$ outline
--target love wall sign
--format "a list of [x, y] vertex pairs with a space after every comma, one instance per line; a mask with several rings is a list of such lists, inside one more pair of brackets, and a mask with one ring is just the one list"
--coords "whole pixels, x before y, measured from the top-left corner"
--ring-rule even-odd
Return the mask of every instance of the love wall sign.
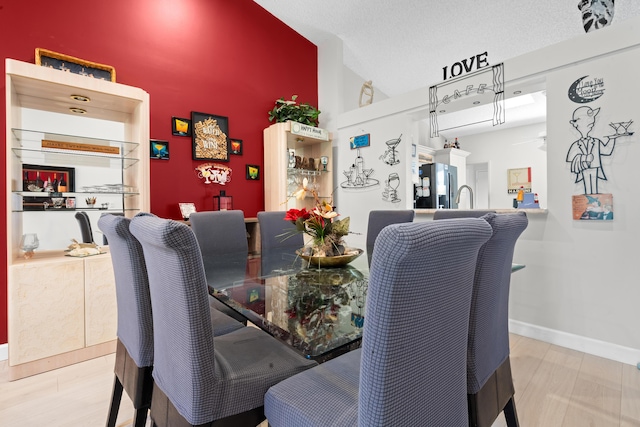
[[443, 80], [460, 76], [461, 74], [470, 72], [473, 70], [478, 70], [485, 67], [489, 65], [487, 57], [489, 53], [486, 52], [479, 54], [461, 60], [454, 63], [450, 66], [443, 67]]

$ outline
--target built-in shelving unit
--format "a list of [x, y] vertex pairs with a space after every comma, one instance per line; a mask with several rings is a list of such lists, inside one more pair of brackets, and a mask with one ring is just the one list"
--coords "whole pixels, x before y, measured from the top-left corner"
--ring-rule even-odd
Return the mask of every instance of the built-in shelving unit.
[[[264, 130], [264, 164], [265, 196], [265, 211], [279, 211], [294, 208], [313, 207], [314, 199], [308, 191], [306, 197], [300, 200], [295, 197], [295, 193], [302, 188], [304, 179], [307, 178], [307, 188], [316, 190], [319, 197], [330, 201], [333, 195], [333, 179], [331, 171], [332, 159], [332, 148], [331, 135], [323, 129], [302, 126], [298, 123], [290, 122], [274, 124]], [[294, 150], [294, 155], [305, 159], [314, 158], [314, 169], [295, 168], [289, 167], [290, 150]], [[291, 127], [307, 129], [309, 134], [317, 134], [317, 136], [309, 136]], [[322, 157], [326, 157], [327, 165], [319, 164]]]
[[[19, 245], [22, 234], [47, 227], [74, 236], [79, 228], [74, 218], [74, 211], [82, 210], [98, 215], [109, 212], [119, 213], [131, 217], [150, 208], [149, 191], [149, 95], [142, 89], [65, 72], [6, 58], [6, 179], [9, 353], [10, 379], [16, 379], [112, 352], [115, 348], [116, 328], [115, 282], [109, 253], [80, 259], [67, 256], [64, 251], [70, 239], [55, 242], [49, 250], [37, 249], [33, 258], [25, 259]], [[76, 197], [76, 207], [24, 209], [25, 198], [36, 205], [51, 198], [53, 193], [25, 190], [23, 164], [72, 168], [76, 171], [75, 188], [54, 197]], [[69, 126], [62, 120], [62, 131], [51, 131], [32, 124], [25, 125], [25, 116], [73, 117], [73, 122], [88, 126]], [[114, 124], [124, 134], [122, 139], [106, 139], [93, 125], [97, 122]], [[86, 205], [84, 198], [97, 196], [99, 200], [95, 206]]]

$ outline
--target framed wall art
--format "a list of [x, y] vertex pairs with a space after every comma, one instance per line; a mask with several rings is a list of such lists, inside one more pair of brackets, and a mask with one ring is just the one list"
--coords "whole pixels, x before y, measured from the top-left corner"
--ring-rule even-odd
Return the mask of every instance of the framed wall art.
[[57, 69], [63, 71], [103, 80], [116, 82], [116, 75], [115, 68], [111, 66], [80, 59], [75, 57], [40, 48], [36, 48], [35, 53], [35, 61], [36, 65]]
[[230, 142], [231, 154], [238, 155], [242, 155], [243, 151], [243, 141], [239, 139], [230, 138]]
[[169, 145], [168, 141], [160, 140], [156, 140], [152, 139], [150, 142], [150, 156], [152, 159], [169, 160]]
[[350, 136], [349, 142], [350, 140], [350, 148], [353, 149], [370, 146], [370, 134], [365, 134], [357, 136], [351, 137]]
[[246, 179], [251, 180], [259, 180], [260, 172], [260, 167], [257, 165], [251, 165], [247, 164], [246, 167]]
[[75, 192], [75, 168], [51, 166], [42, 166], [40, 165], [22, 164], [23, 187], [23, 191], [38, 192], [46, 191], [45, 187], [50, 186], [58, 188], [53, 188], [54, 192]]
[[229, 161], [230, 146], [228, 136], [229, 130], [227, 117], [197, 112], [192, 112], [191, 120], [192, 126], [193, 160], [208, 160]]
[[172, 117], [171, 121], [172, 125], [172, 135], [179, 136], [192, 136], [191, 124], [191, 120], [189, 119], [176, 117]]

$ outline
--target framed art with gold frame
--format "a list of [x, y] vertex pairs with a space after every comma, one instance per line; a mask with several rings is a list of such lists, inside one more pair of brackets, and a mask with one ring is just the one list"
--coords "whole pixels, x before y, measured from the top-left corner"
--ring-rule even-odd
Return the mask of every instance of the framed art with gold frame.
[[52, 68], [72, 73], [107, 81], [116, 82], [116, 72], [114, 67], [85, 60], [63, 54], [40, 48], [35, 48], [35, 61], [36, 65]]

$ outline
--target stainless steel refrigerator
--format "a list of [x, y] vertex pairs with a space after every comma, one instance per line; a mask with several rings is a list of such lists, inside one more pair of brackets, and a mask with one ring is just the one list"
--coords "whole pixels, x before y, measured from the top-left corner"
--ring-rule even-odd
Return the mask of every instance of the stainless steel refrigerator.
[[455, 202], [457, 187], [457, 167], [440, 163], [438, 163], [420, 165], [419, 172], [419, 182], [415, 187], [415, 208], [440, 209], [442, 208], [453, 209], [459, 207]]

